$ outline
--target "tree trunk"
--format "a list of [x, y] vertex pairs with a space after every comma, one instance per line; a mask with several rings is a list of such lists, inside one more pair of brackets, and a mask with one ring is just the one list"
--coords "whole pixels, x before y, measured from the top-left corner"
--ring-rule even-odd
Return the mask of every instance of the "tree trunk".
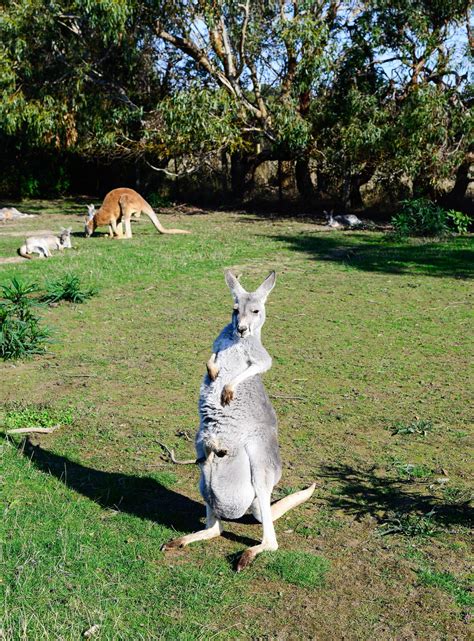
[[455, 209], [461, 210], [465, 209], [467, 205], [466, 196], [466, 192], [470, 182], [469, 173], [471, 163], [474, 159], [473, 157], [469, 163], [469, 158], [460, 165], [456, 173], [455, 183], [453, 189], [442, 197], [441, 200], [442, 205]]
[[247, 193], [253, 189], [254, 185], [254, 177], [256, 169], [259, 165], [267, 160], [271, 160], [273, 155], [268, 151], [264, 151], [253, 155], [247, 155], [240, 153], [231, 154], [231, 183], [232, 195], [236, 198], [241, 198]]
[[253, 187], [253, 175], [255, 169], [250, 161], [248, 156], [240, 153], [235, 153], [231, 155], [231, 185], [232, 195], [236, 198], [240, 198]]
[[309, 162], [309, 158], [303, 158], [297, 160], [295, 164], [295, 173], [296, 185], [299, 193], [302, 198], [312, 200], [315, 195], [315, 189], [311, 177]]

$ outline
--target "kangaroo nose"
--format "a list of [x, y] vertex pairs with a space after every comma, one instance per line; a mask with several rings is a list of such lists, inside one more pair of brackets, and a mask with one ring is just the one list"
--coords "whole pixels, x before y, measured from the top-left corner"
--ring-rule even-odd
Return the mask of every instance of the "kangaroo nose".
[[243, 334], [246, 330], [247, 332], [248, 327], [245, 325], [240, 325], [239, 323], [238, 328], [238, 330], [240, 334]]

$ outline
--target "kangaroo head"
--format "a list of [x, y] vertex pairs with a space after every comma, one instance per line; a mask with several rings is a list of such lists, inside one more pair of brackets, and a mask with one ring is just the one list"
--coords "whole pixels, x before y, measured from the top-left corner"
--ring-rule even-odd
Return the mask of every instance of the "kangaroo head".
[[87, 215], [85, 219], [85, 225], [84, 232], [86, 237], [90, 237], [94, 231], [93, 220], [94, 216], [96, 212], [94, 203], [87, 205]]
[[255, 292], [247, 292], [241, 285], [233, 273], [229, 269], [225, 273], [225, 279], [228, 286], [234, 299], [234, 306], [232, 320], [236, 333], [241, 337], [252, 335], [259, 335], [260, 330], [264, 323], [266, 318], [265, 309], [265, 301], [275, 285], [276, 275], [273, 270]]
[[65, 248], [72, 248], [71, 240], [70, 236], [72, 229], [73, 228], [61, 228], [61, 230], [59, 236], [60, 241], [61, 245]]

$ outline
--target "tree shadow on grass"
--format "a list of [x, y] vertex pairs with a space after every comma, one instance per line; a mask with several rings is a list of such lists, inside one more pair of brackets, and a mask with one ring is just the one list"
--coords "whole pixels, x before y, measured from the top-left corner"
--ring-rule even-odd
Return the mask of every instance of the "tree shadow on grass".
[[382, 240], [378, 235], [335, 232], [318, 235], [287, 235], [271, 236], [276, 240], [286, 244], [289, 248], [307, 254], [315, 260], [342, 263], [359, 270], [396, 274], [408, 274], [441, 277], [472, 278], [474, 274], [474, 249], [467, 247], [473, 240], [467, 237], [450, 239], [443, 242], [424, 242], [408, 241], [404, 243], [395, 243]]
[[[339, 484], [340, 492], [327, 498], [328, 504], [337, 509], [341, 509], [360, 518], [366, 515], [371, 515], [381, 522], [386, 518], [380, 514], [390, 513], [406, 515], [426, 515], [432, 512], [434, 521], [445, 526], [459, 525], [470, 528], [474, 523], [474, 515], [473, 510], [469, 503], [455, 504], [447, 504], [432, 494], [421, 491], [419, 485], [407, 479], [396, 479], [375, 474], [373, 470], [360, 470], [348, 465], [326, 465], [319, 472], [319, 476]], [[427, 483], [424, 488], [429, 491]]]
[[[102, 471], [76, 463], [63, 456], [58, 455], [44, 449], [38, 445], [34, 445], [27, 439], [17, 445], [19, 451], [38, 469], [59, 479], [64, 485], [95, 502], [104, 508], [114, 509], [143, 519], [147, 519], [174, 530], [185, 532], [197, 531], [204, 527], [202, 519], [205, 512], [204, 504], [187, 497], [165, 486], [153, 478], [128, 475], [123, 473]], [[255, 545], [255, 540], [226, 531], [222, 535], [228, 539], [244, 545]], [[248, 524], [257, 524], [251, 516], [245, 516], [237, 522]]]

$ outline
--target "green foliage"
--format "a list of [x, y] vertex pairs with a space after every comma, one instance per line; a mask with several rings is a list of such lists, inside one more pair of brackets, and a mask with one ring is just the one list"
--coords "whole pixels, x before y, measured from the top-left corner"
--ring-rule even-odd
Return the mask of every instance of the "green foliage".
[[442, 489], [443, 500], [449, 505], [467, 505], [473, 500], [474, 496], [473, 491], [468, 489], [463, 488], [454, 486], [447, 486]]
[[71, 408], [60, 409], [47, 405], [28, 405], [20, 403], [16, 403], [6, 407], [5, 412], [4, 422], [7, 429], [11, 429], [29, 427], [36, 427], [47, 428], [52, 427], [58, 424], [65, 425], [71, 425], [75, 416]]
[[5, 360], [10, 359], [26, 358], [33, 355], [43, 353], [50, 334], [49, 329], [41, 325], [39, 319], [35, 313], [36, 302], [30, 296], [38, 290], [37, 285], [26, 283], [14, 277], [11, 282], [2, 286], [2, 300], [0, 300], [0, 357]]
[[328, 560], [310, 553], [293, 551], [279, 551], [271, 555], [271, 559], [267, 564], [267, 569], [269, 573], [289, 583], [303, 587], [312, 588], [324, 587], [326, 578], [330, 565]]
[[446, 215], [454, 229], [458, 233], [467, 233], [469, 227], [472, 223], [472, 219], [469, 215], [462, 212], [450, 209], [452, 210], [448, 210]]
[[1, 307], [9, 313], [17, 317], [22, 321], [26, 321], [35, 318], [34, 309], [35, 305], [37, 305], [36, 301], [32, 298], [32, 294], [38, 293], [38, 285], [35, 283], [27, 283], [15, 277], [8, 283], [1, 286], [3, 298], [0, 304]]
[[241, 134], [238, 126], [236, 105], [223, 90], [217, 91], [192, 86], [161, 101], [157, 106], [152, 118], [148, 121], [145, 137], [145, 141], [152, 151], [162, 158], [167, 158], [207, 154], [216, 150], [224, 145], [232, 150], [241, 147]]
[[409, 423], [398, 422], [390, 428], [392, 435], [407, 435], [426, 436], [433, 428], [433, 423], [429, 420], [418, 419]]
[[[345, 3], [333, 4], [309, 0], [302, 3], [240, 3], [180, 2], [147, 3], [139, 0], [71, 0], [65, 9], [59, 2], [26, 1], [4, 3], [0, 25], [0, 141], [12, 151], [4, 156], [9, 160], [37, 152], [78, 154], [95, 159], [144, 161], [161, 169], [174, 158], [180, 173], [193, 173], [199, 166], [214, 171], [223, 152], [252, 157], [252, 163], [272, 159], [295, 161], [313, 159], [326, 190], [345, 202], [360, 199], [359, 187], [372, 178], [392, 193], [411, 180], [416, 192], [433, 197], [466, 159], [473, 116], [469, 106], [472, 97], [463, 76], [467, 62], [459, 27], [468, 9], [468, 0], [445, 3], [382, 2], [362, 4], [349, 21]], [[19, 193], [24, 196], [61, 193], [68, 188], [68, 177], [27, 168], [18, 175]], [[466, 223], [457, 216], [451, 219], [455, 229], [466, 229]]]
[[394, 459], [392, 463], [393, 467], [401, 478], [413, 480], [418, 479], [424, 479], [429, 478], [432, 474], [432, 470], [424, 465], [407, 463]]
[[156, 209], [157, 208], [170, 207], [171, 203], [169, 199], [158, 192], [152, 192], [147, 195], [147, 200], [152, 207]]
[[434, 509], [425, 515], [419, 515], [410, 513], [396, 512], [391, 515], [378, 529], [378, 533], [382, 536], [392, 534], [400, 534], [407, 537], [431, 537], [438, 533], [439, 529], [434, 519]]
[[422, 585], [436, 587], [451, 595], [458, 606], [462, 608], [474, 608], [474, 597], [467, 582], [463, 582], [457, 578], [450, 572], [440, 572], [427, 569], [423, 569], [418, 571], [419, 578]]
[[76, 275], [71, 273], [67, 273], [62, 278], [46, 283], [46, 294], [42, 297], [42, 301], [46, 303], [57, 303], [61, 301], [65, 301], [78, 304], [83, 303], [90, 298], [97, 294], [97, 290], [93, 288], [81, 288], [80, 278]]
[[280, 102], [276, 101], [274, 107], [274, 126], [276, 134], [275, 150], [284, 157], [298, 157], [304, 154], [311, 142], [311, 124], [300, 115], [294, 101], [290, 101]]
[[411, 236], [417, 236], [440, 237], [445, 236], [448, 232], [448, 223], [446, 210], [432, 202], [424, 198], [420, 198], [413, 200], [407, 200], [402, 202], [402, 206], [400, 210], [392, 219], [392, 223], [396, 236], [400, 238]]

